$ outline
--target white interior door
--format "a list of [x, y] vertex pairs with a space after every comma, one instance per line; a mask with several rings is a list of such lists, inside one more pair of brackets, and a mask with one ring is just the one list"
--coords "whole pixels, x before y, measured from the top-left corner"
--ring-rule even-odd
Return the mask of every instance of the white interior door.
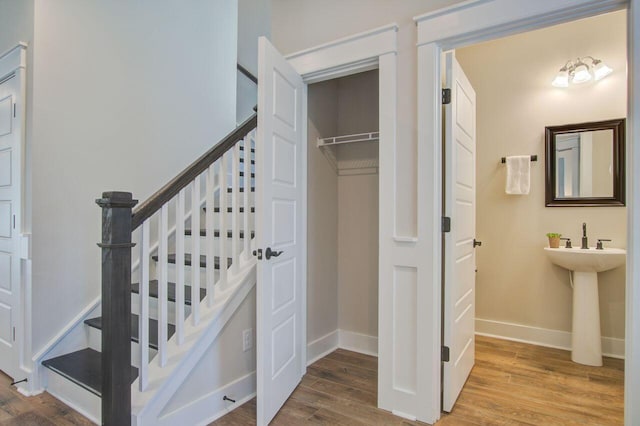
[[451, 217], [451, 231], [445, 234], [444, 257], [445, 261], [444, 310], [444, 346], [449, 348], [449, 361], [443, 364], [443, 410], [450, 412], [474, 364], [475, 354], [474, 322], [475, 318], [475, 256], [474, 252], [475, 224], [475, 204], [476, 180], [475, 176], [476, 102], [475, 92], [451, 51], [446, 55], [446, 88], [451, 88], [451, 101], [445, 108], [445, 216]]
[[[307, 323], [303, 316], [306, 279], [303, 272], [306, 255], [304, 220], [304, 192], [306, 188], [306, 145], [303, 138], [303, 103], [305, 96], [305, 86], [302, 79], [265, 37], [259, 39], [258, 100], [258, 120], [256, 154], [256, 247], [263, 251], [258, 260], [257, 277], [257, 425], [265, 425], [269, 423], [300, 381], [305, 371], [303, 334]], [[276, 252], [277, 257], [270, 256], [270, 251]]]
[[20, 89], [19, 78], [15, 74], [0, 83], [0, 369], [10, 376], [15, 379], [18, 372], [19, 356], [16, 340], [16, 330], [20, 309], [20, 231], [21, 183], [21, 130], [17, 104], [18, 94]]

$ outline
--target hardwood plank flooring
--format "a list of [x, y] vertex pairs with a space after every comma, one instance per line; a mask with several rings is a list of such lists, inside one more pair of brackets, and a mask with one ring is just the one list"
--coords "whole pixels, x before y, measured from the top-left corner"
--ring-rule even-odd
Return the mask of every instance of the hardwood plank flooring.
[[88, 426], [94, 424], [83, 416], [56, 399], [46, 392], [40, 394], [32, 397], [26, 397], [19, 393], [15, 387], [10, 386], [11, 379], [0, 371], [0, 426], [42, 426], [59, 425], [64, 426], [75, 425]]
[[[590, 367], [570, 362], [570, 352], [479, 336], [476, 340], [476, 364], [451, 414], [444, 414], [435, 426], [523, 425], [623, 425], [623, 392], [624, 360], [605, 358], [603, 367]], [[424, 423], [407, 421], [376, 408], [377, 394], [377, 358], [343, 350], [337, 350], [310, 366], [301, 383], [274, 419], [272, 425], [320, 424], [325, 425], [424, 425]], [[90, 421], [47, 393], [27, 398], [17, 392], [6, 375], [0, 373], [0, 426], [92, 425]], [[235, 426], [255, 424], [256, 403], [254, 399], [211, 424], [217, 426]]]
[[[476, 364], [451, 414], [444, 414], [435, 426], [525, 425], [623, 425], [623, 392], [624, 360], [605, 358], [603, 367], [591, 367], [573, 363], [570, 359], [571, 352], [479, 336], [476, 340]], [[407, 421], [376, 408], [377, 392], [377, 358], [339, 349], [310, 366], [302, 381], [274, 419], [272, 425], [322, 424], [327, 425], [424, 425], [424, 423]], [[216, 426], [254, 425], [256, 404], [254, 399], [211, 424]]]

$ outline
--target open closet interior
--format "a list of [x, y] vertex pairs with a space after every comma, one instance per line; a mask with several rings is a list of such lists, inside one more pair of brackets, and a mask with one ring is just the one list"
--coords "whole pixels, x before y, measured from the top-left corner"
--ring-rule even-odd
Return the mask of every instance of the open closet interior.
[[377, 356], [378, 318], [378, 273], [379, 197], [378, 164], [379, 96], [378, 69], [308, 85], [308, 232], [307, 325], [308, 361], [312, 361], [338, 347]]

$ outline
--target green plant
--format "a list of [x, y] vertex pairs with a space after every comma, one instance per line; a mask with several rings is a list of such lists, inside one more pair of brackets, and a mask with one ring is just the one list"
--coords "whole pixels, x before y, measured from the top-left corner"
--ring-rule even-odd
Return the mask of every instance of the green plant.
[[562, 234], [558, 233], [548, 233], [545, 235], [549, 238], [560, 238]]

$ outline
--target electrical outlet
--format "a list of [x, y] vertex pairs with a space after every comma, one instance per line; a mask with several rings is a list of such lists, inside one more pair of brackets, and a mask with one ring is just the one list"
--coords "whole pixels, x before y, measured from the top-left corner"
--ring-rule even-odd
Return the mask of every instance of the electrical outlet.
[[253, 329], [248, 329], [244, 330], [242, 335], [243, 339], [243, 351], [246, 351], [245, 352], [249, 350], [253, 347]]

